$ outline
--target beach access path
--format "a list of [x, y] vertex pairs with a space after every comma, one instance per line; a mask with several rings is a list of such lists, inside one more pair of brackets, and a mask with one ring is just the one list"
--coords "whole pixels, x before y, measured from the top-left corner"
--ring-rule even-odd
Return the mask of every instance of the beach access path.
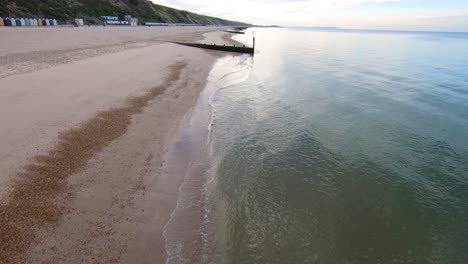
[[223, 53], [202, 50], [168, 43], [162, 41], [200, 41], [205, 38], [225, 44], [225, 28], [206, 27], [91, 27], [61, 28], [0, 28], [0, 188], [0, 263], [26, 262], [31, 263], [165, 263], [165, 254], [162, 230], [177, 202], [178, 188], [183, 175], [168, 175], [165, 171], [165, 156], [173, 140], [173, 136], [186, 119], [195, 103], [213, 64]]

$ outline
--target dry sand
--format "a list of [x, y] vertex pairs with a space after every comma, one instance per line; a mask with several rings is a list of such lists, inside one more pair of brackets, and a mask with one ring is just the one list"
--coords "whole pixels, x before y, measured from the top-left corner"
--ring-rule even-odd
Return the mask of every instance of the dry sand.
[[213, 63], [222, 53], [212, 52], [166, 43], [159, 40], [200, 41], [205, 33], [210, 42], [223, 42], [224, 33], [216, 32], [220, 28], [198, 27], [147, 28], [86, 27], [78, 28], [31, 29], [0, 28], [0, 170], [0, 263], [28, 262], [35, 263], [164, 263], [165, 255], [162, 230], [177, 202], [178, 188], [183, 175], [168, 175], [165, 161], [177, 130], [190, 113], [204, 84]]

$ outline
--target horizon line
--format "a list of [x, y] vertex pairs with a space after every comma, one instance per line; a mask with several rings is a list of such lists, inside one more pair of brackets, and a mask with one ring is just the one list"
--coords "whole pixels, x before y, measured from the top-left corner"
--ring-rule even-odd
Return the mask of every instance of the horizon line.
[[332, 26], [292, 26], [270, 25], [265, 26], [259, 25], [255, 25], [252, 27], [266, 27], [287, 28], [298, 28], [323, 29], [334, 30], [332, 29], [339, 30], [348, 30], [369, 31], [376, 31], [397, 32], [402, 32], [423, 33], [457, 33], [468, 34], [468, 31], [444, 31], [424, 30], [420, 30], [398, 29], [371, 29], [351, 28], [347, 28]]

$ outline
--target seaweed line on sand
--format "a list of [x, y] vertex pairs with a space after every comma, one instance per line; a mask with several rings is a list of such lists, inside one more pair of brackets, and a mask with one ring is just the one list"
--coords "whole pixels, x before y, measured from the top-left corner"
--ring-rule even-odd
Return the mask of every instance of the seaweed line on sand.
[[180, 79], [182, 70], [186, 67], [186, 62], [179, 62], [169, 67], [170, 73], [161, 85], [152, 88], [140, 96], [133, 96], [128, 98], [124, 106], [113, 108], [100, 112], [77, 128], [71, 129], [62, 133], [57, 144], [48, 154], [34, 157], [34, 162], [24, 168], [22, 172], [15, 175], [12, 189], [4, 203], [0, 203], [0, 263], [14, 263], [21, 262], [24, 254], [34, 240], [37, 230], [56, 224], [60, 218], [67, 210], [64, 200], [73, 193], [67, 182], [68, 177], [79, 170], [94, 155], [126, 132], [131, 123], [132, 116], [142, 112], [149, 102], [164, 93], [166, 89]]

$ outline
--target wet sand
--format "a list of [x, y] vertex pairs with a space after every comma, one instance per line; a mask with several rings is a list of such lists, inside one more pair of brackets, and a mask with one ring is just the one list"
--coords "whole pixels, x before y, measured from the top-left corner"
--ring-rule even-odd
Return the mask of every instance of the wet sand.
[[[24, 262], [35, 263], [164, 263], [165, 255], [162, 230], [177, 202], [178, 188], [183, 175], [168, 174], [166, 164], [168, 150], [174, 142], [174, 135], [187, 119], [204, 85], [212, 64], [222, 53], [205, 51], [161, 42], [159, 39], [201, 41], [205, 33], [219, 30], [215, 28], [115, 28], [93, 27], [92, 28], [18, 29], [1, 30], [2, 39], [8, 40], [0, 44], [0, 111], [2, 125], [0, 129], [0, 208], [0, 263]], [[206, 38], [222, 41], [224, 32], [207, 33]], [[16, 46], [12, 44], [19, 40], [23, 43]]]

